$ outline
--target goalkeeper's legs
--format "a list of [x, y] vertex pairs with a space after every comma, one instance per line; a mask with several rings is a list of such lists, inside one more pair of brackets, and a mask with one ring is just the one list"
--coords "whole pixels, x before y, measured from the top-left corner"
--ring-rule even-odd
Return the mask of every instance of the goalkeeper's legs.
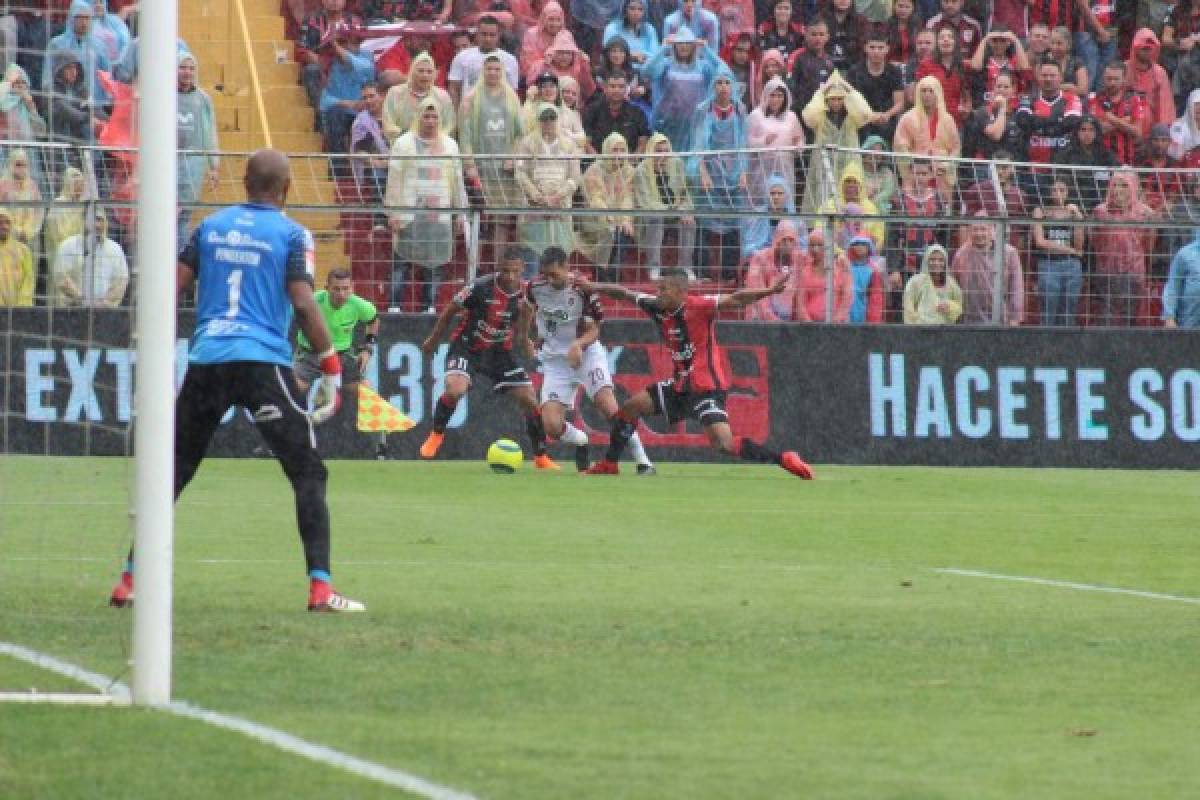
[[257, 428], [280, 463], [293, 489], [297, 524], [304, 551], [307, 574], [310, 580], [309, 610], [332, 611], [365, 611], [361, 603], [349, 600], [336, 593], [331, 585], [330, 546], [330, 519], [326, 499], [327, 471], [317, 450], [314, 430], [310, 419], [297, 400], [298, 394], [288, 371], [276, 367], [270, 369], [274, 372], [275, 386], [259, 381], [250, 383], [258, 389], [244, 399], [254, 416]]

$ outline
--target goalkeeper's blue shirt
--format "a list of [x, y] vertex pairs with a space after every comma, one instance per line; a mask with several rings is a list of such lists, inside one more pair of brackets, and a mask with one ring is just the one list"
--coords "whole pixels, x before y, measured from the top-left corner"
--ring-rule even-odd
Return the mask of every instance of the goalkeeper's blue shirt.
[[294, 280], [313, 281], [309, 266], [313, 243], [310, 233], [273, 206], [248, 203], [226, 208], [206, 218], [194, 231], [178, 260], [195, 271], [197, 283], [197, 319], [190, 350], [189, 362], [202, 364], [249, 361], [291, 366], [292, 348], [288, 337], [293, 311], [287, 285]]

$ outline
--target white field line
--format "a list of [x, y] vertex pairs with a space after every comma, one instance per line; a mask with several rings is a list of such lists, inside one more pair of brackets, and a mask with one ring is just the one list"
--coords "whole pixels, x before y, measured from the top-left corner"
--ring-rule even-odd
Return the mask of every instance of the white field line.
[[[636, 562], [557, 562], [535, 561], [469, 560], [358, 560], [338, 559], [337, 567], [380, 567], [393, 568], [456, 567], [460, 568], [505, 569], [519, 567], [555, 568], [578, 567], [593, 569], [647, 569], [647, 564]], [[807, 572], [828, 569], [828, 565], [815, 563], [797, 564], [752, 563], [744, 564], [694, 564], [670, 563], [663, 568], [678, 569], [689, 566], [701, 569], [764, 571]], [[175, 564], [195, 564], [204, 566], [243, 565], [295, 565], [295, 559], [228, 559], [214, 558], [186, 559], [176, 556]], [[5, 562], [38, 563], [107, 563], [119, 567], [122, 561], [110, 557], [28, 556], [5, 556]], [[877, 569], [890, 568], [881, 564]]]
[[969, 577], [982, 578], [1001, 581], [1024, 583], [1081, 591], [1132, 596], [1141, 598], [1174, 602], [1200, 606], [1200, 598], [1161, 593], [1135, 589], [1057, 580], [1028, 576], [1019, 576], [956, 568], [930, 568], [934, 572]]
[[[475, 800], [472, 795], [435, 784], [420, 777], [349, 755], [320, 744], [316, 744], [279, 730], [239, 717], [208, 710], [183, 701], [175, 701], [166, 705], [147, 707], [184, 718], [197, 720], [216, 727], [239, 733], [280, 750], [395, 788], [407, 791], [430, 800]], [[6, 655], [77, 681], [111, 698], [112, 704], [129, 705], [131, 698], [130, 690], [123, 682], [85, 670], [73, 664], [13, 643], [0, 642], [0, 655]]]

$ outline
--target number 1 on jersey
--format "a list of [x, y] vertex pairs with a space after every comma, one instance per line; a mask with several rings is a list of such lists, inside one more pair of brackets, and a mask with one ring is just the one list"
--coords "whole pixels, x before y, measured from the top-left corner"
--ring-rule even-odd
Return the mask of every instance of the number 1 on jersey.
[[225, 314], [227, 318], [232, 319], [237, 317], [239, 310], [241, 286], [243, 272], [242, 268], [232, 271], [227, 279], [227, 284], [229, 285], [228, 304], [228, 308]]

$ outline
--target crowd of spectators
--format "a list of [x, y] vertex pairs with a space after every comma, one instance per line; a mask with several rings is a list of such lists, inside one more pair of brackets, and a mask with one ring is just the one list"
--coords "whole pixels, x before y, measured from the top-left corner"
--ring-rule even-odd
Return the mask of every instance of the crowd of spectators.
[[[1194, 221], [1200, 181], [1186, 173], [1145, 171], [1200, 166], [1200, 1], [959, 0], [575, 0], [566, 8], [553, 0], [378, 1], [292, 0], [285, 4], [297, 31], [297, 56], [330, 153], [359, 152], [351, 171], [366, 204], [462, 208], [461, 192], [483, 212], [485, 240], [497, 248], [516, 240], [534, 259], [551, 244], [575, 253], [579, 264], [609, 279], [638, 264], [650, 279], [665, 262], [720, 284], [766, 285], [785, 265], [796, 278], [793, 292], [750, 310], [760, 320], [826, 319], [828, 298], [816, 283], [834, 284], [833, 319], [850, 321], [1035, 322], [1058, 325], [1078, 323], [1083, 292], [1094, 294], [1089, 318], [1114, 326], [1145, 320], [1183, 236], [1157, 235], [1147, 223], [1180, 215]], [[440, 271], [453, 256], [453, 239], [462, 226], [442, 211], [390, 214], [394, 246], [392, 297], [398, 306], [407, 279], [426, 282], [419, 306], [433, 307]], [[454, 24], [448, 51], [428, 28], [407, 33], [371, 66], [359, 42], [412, 20]], [[387, 164], [387, 155], [449, 154], [455, 142], [462, 158], [432, 161], [429, 171]], [[839, 216], [829, 233], [809, 229], [817, 215]], [[996, 218], [1021, 218], [998, 243]], [[437, 110], [437, 130], [421, 124]]]
[[[483, 241], [497, 253], [512, 241], [525, 248], [531, 266], [547, 246], [562, 247], [604, 278], [675, 264], [700, 279], [728, 285], [766, 283], [785, 266], [794, 277], [792, 293], [755, 306], [750, 315], [780, 321], [832, 318], [849, 321], [1035, 322], [1031, 300], [1044, 324], [1076, 324], [1082, 292], [1095, 296], [1088, 318], [1115, 325], [1145, 321], [1175, 252], [1190, 236], [1154, 232], [1155, 220], [1200, 221], [1199, 178], [1200, 154], [1200, 0], [573, 0], [567, 8], [551, 0], [283, 0], [305, 89], [336, 180], [353, 183], [363, 204], [396, 208], [375, 220], [392, 241], [391, 297], [401, 307], [406, 283], [422, 283], [420, 308], [436, 306], [438, 284], [467, 226], [448, 210], [470, 206], [483, 210]], [[136, 69], [136, 8], [74, 0], [62, 17], [15, 10], [0, 18], [0, 135], [78, 144], [129, 142], [114, 123]], [[21, 167], [16, 150], [5, 148], [0, 203], [25, 197], [121, 196], [128, 165], [110, 156], [88, 164], [74, 150]], [[196, 82], [197, 62], [180, 42], [180, 147], [217, 150], [211, 104]], [[10, 234], [44, 264], [49, 297], [61, 297], [50, 223], [10, 211]], [[194, 200], [217, 166], [208, 156], [188, 156], [181, 170], [180, 199]], [[385, 33], [399, 39], [381, 53], [362, 46]], [[998, 242], [996, 220], [1018, 218]], [[107, 227], [120, 242], [127, 228], [116, 218]]]
[[[130, 271], [126, 253], [133, 236], [133, 210], [119, 204], [135, 199], [136, 136], [134, 108], [137, 73], [137, 3], [126, 0], [46, 0], [38, 2], [0, 2], [0, 200], [0, 306], [28, 305], [117, 307], [128, 303]], [[216, 184], [218, 131], [212, 101], [200, 87], [198, 61], [183, 41], [177, 42], [178, 144], [181, 151], [205, 151], [209, 154], [180, 153], [178, 193], [182, 206], [198, 201], [203, 186]], [[180, 235], [187, 231], [192, 214], [184, 209], [179, 218]]]

